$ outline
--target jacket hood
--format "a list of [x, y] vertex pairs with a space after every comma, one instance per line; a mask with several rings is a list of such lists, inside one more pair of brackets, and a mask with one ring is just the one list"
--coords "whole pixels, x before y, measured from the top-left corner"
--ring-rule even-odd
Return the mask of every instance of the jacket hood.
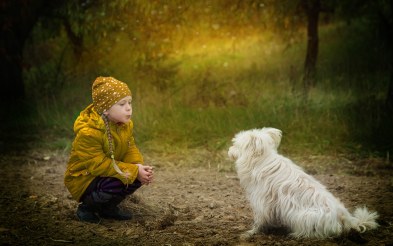
[[93, 104], [91, 104], [85, 108], [80, 114], [76, 120], [74, 124], [74, 131], [76, 135], [81, 129], [86, 128], [90, 128], [99, 130], [104, 131], [105, 127], [105, 123], [101, 117], [97, 112], [94, 107]]

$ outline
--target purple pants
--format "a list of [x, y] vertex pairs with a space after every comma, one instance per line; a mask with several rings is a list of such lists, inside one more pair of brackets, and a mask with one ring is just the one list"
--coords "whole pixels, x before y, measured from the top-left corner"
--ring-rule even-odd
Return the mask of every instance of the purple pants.
[[82, 196], [80, 200], [81, 202], [90, 203], [94, 203], [103, 204], [111, 201], [112, 200], [123, 200], [126, 196], [131, 194], [135, 192], [142, 185], [140, 181], [136, 179], [132, 184], [124, 185], [119, 179], [111, 177], [96, 177], [90, 184]]

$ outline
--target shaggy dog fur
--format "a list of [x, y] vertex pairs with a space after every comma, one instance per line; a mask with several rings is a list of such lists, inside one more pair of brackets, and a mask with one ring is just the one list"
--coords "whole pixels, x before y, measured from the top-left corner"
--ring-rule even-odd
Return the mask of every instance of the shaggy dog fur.
[[375, 229], [378, 225], [375, 220], [379, 217], [376, 212], [370, 213], [366, 207], [357, 208], [352, 215], [340, 201], [336, 198], [320, 183], [314, 178], [306, 173], [298, 166], [289, 159], [277, 153], [277, 149], [280, 143], [282, 134], [280, 130], [273, 128], [265, 128], [239, 132], [232, 140], [233, 144], [229, 149], [228, 155], [236, 164], [237, 172], [241, 185], [245, 190], [253, 212], [254, 222], [253, 228], [242, 235], [245, 240], [260, 231], [265, 231], [270, 227], [284, 227], [290, 230], [292, 236], [298, 238], [324, 238], [337, 236], [352, 229], [361, 232], [371, 229]]

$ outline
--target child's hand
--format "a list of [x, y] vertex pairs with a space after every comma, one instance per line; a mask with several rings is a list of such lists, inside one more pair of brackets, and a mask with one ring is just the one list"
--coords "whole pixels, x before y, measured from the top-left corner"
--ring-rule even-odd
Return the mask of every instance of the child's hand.
[[143, 185], [147, 184], [146, 185], [150, 184], [153, 180], [153, 168], [150, 166], [145, 166], [141, 164], [137, 164], [138, 168], [138, 174], [137, 178]]

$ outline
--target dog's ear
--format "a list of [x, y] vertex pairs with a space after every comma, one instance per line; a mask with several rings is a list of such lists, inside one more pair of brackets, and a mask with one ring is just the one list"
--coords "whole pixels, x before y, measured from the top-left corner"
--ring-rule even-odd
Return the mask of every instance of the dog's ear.
[[265, 150], [264, 139], [259, 135], [257, 131], [253, 130], [255, 131], [251, 131], [250, 134], [247, 135], [248, 137], [246, 148], [255, 154], [264, 154]]
[[282, 135], [282, 131], [278, 129], [274, 128], [263, 128], [263, 132], [264, 130], [272, 139], [274, 143], [276, 150], [279, 146], [281, 141]]

